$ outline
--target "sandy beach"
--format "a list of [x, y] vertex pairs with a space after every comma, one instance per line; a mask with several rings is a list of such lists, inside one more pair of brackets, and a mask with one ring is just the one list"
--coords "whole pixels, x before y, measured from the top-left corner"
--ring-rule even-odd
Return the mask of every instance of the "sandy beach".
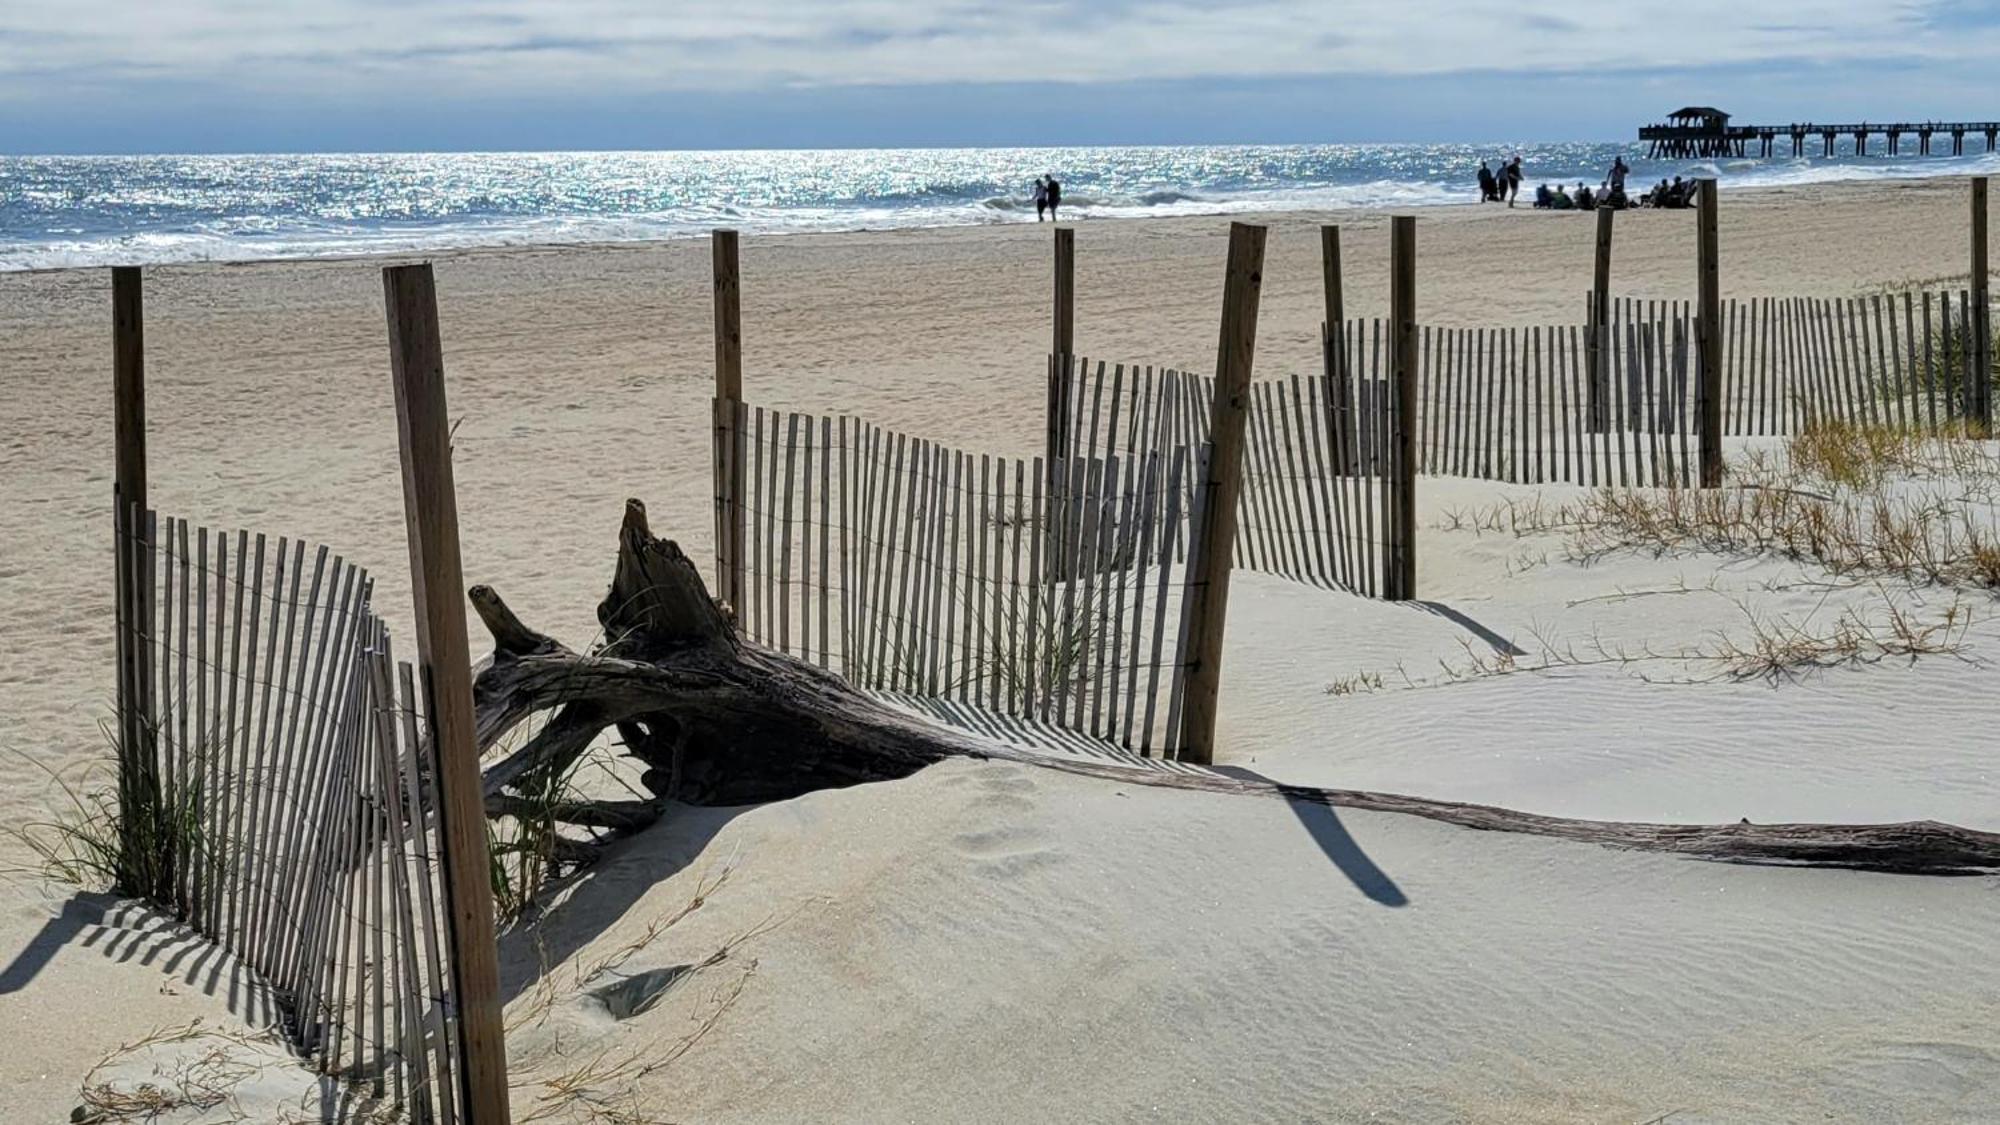
[[[1979, 1121], [2000, 1111], [2000, 881], [1734, 866], [1454, 828], [1409, 818], [1172, 793], [965, 761], [907, 779], [748, 809], [688, 809], [617, 849], [538, 926], [502, 937], [520, 1121], [546, 1092], [533, 1078], [596, 1056], [671, 1059], [631, 1083], [650, 1111], [678, 1121]], [[1996, 604], [1989, 592], [1848, 583], [1780, 558], [1625, 552], [1579, 561], [1559, 531], [1483, 532], [1463, 518], [1496, 505], [1575, 502], [1584, 490], [1425, 479], [1420, 494], [1426, 610], [1239, 576], [1223, 673], [1221, 764], [1293, 784], [1375, 789], [1576, 817], [1693, 822], [1936, 820], [2000, 832]], [[704, 565], [711, 559], [709, 248], [692, 241], [436, 253], [466, 579], [498, 587], [524, 618], [578, 646], [588, 642], [628, 496]], [[381, 616], [407, 631], [410, 586], [379, 273], [389, 258], [160, 266], [145, 275], [151, 498], [161, 511], [327, 544], [374, 572]], [[1014, 456], [1039, 450], [1049, 329], [1049, 228], [1015, 225], [744, 238], [745, 397], [756, 404], [863, 417], [968, 449]], [[51, 771], [72, 777], [104, 758], [112, 696], [110, 319], [107, 270], [0, 273], [0, 751], [0, 820], [47, 815]], [[17, 841], [1, 837], [0, 1118], [65, 1121], [91, 1064], [163, 1026], [247, 1028], [264, 1004], [226, 965], [100, 899], [74, 904], [32, 875]], [[1966, 184], [1945, 179], [1727, 191], [1721, 217], [1724, 296], [1843, 296], [1966, 274]], [[1211, 368], [1228, 217], [1088, 222], [1077, 227], [1077, 341], [1092, 359]], [[1575, 324], [1591, 281], [1590, 216], [1470, 205], [1419, 213], [1419, 319], [1442, 327]], [[1795, 677], [1716, 677], [1688, 658], [1582, 664], [1453, 680], [1451, 668], [1585, 642], [1659, 654], [1697, 650], [1771, 622], [1816, 623], [1896, 609], [1930, 620], [1958, 604], [1972, 616], [1958, 653], [1842, 664]], [[1317, 226], [1340, 223], [1349, 315], [1387, 312], [1388, 212], [1272, 215], [1255, 361], [1260, 376], [1315, 370], [1323, 306]], [[1649, 300], [1694, 296], [1694, 213], [1635, 211], [1617, 216], [1614, 290]], [[643, 936], [620, 979], [726, 954], [629, 1019], [608, 1011], [594, 967]], [[727, 871], [726, 884], [661, 936], [646, 931]]]

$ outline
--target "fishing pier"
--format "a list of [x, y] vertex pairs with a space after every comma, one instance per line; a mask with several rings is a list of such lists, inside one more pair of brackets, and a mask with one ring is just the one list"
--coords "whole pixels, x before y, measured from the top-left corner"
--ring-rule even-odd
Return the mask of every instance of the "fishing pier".
[[1669, 114], [1666, 123], [1641, 127], [1638, 139], [1650, 143], [1649, 158], [1773, 157], [1778, 138], [1789, 138], [1792, 156], [1806, 155], [1810, 139], [1818, 138], [1821, 156], [1833, 156], [1840, 138], [1853, 138], [1856, 154], [1867, 154], [1870, 137], [1884, 137], [1888, 156], [1899, 155], [1904, 138], [1913, 138], [1917, 155], [1934, 155], [1934, 140], [1938, 142], [1936, 155], [1945, 155], [1943, 141], [1949, 140], [1949, 155], [1965, 156], [1967, 136], [1983, 136], [1986, 153], [1995, 151], [2000, 135], [2000, 121], [1849, 123], [1794, 123], [1783, 125], [1732, 125], [1730, 115], [1712, 107], [1690, 106]]

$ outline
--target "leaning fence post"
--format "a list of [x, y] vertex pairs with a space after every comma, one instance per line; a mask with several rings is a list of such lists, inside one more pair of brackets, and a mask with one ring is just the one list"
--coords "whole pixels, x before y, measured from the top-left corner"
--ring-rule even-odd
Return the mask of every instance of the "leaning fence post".
[[112, 271], [115, 473], [114, 480], [117, 696], [119, 743], [120, 848], [118, 878], [121, 891], [147, 897], [158, 889], [141, 885], [140, 871], [156, 866], [144, 854], [154, 846], [149, 824], [159, 804], [154, 746], [153, 656], [150, 644], [154, 579], [150, 559], [139, 539], [148, 499], [142, 277], [139, 267], [115, 267]]
[[1992, 340], [1988, 275], [1988, 178], [1973, 177], [1971, 195], [1971, 219], [1970, 276], [1974, 339], [1972, 385], [1978, 389], [1973, 404], [1975, 416], [1984, 431], [1990, 433], [1994, 422], [1993, 398], [1994, 394], [1991, 346]]
[[1608, 382], [1605, 376], [1604, 351], [1610, 315], [1610, 299], [1609, 292], [1612, 255], [1614, 209], [1600, 207], [1597, 211], [1594, 274], [1587, 328], [1589, 334], [1586, 344], [1586, 373], [1589, 398], [1588, 411], [1590, 432], [1606, 432], [1609, 428]]
[[449, 914], [453, 980], [458, 1003], [463, 1058], [459, 1073], [467, 1125], [507, 1125], [509, 1108], [485, 813], [474, 728], [472, 687], [442, 355], [431, 266], [426, 264], [384, 268], [384, 281], [424, 708], [437, 769], [437, 795], [445, 895]]
[[1223, 637], [1241, 487], [1266, 227], [1232, 222], [1228, 253], [1208, 454], [1188, 579], [1193, 607], [1185, 656], [1189, 659], [1182, 759], [1203, 764], [1213, 761]]
[[715, 348], [715, 395], [713, 400], [716, 460], [716, 527], [717, 583], [720, 598], [741, 613], [743, 605], [744, 547], [744, 446], [736, 427], [742, 395], [742, 350], [738, 232], [724, 229], [712, 233], [713, 304]]
[[1416, 596], [1416, 506], [1418, 341], [1416, 319], [1416, 218], [1400, 216], [1392, 218], [1391, 324], [1393, 333], [1393, 376], [1395, 427], [1391, 509], [1396, 517], [1390, 533], [1387, 600], [1413, 600]]
[[1717, 180], [1708, 177], [1699, 181], [1698, 244], [1698, 310], [1700, 457], [1700, 487], [1720, 488], [1723, 474], [1722, 431], [1722, 340], [1720, 320]]

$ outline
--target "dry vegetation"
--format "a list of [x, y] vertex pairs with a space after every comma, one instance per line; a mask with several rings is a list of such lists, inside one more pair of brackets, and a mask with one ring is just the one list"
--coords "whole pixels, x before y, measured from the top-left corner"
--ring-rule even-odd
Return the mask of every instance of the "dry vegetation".
[[1735, 484], [1721, 489], [1597, 490], [1579, 501], [1511, 500], [1483, 509], [1449, 511], [1440, 525], [1444, 530], [1567, 537], [1572, 559], [1585, 562], [1616, 551], [1689, 552], [1741, 555], [1774, 555], [1812, 564], [1839, 578], [1906, 580], [1913, 583], [2000, 591], [2000, 454], [1987, 443], [1923, 437], [1895, 429], [1844, 424], [1822, 426], [1790, 439], [1781, 457], [1754, 454], [1732, 467]]
[[[1934, 437], [1886, 425], [1823, 424], [1793, 437], [1775, 454], [1753, 451], [1730, 466], [1734, 483], [1720, 490], [1602, 488], [1574, 501], [1553, 501], [1541, 495], [1444, 513], [1438, 529], [1530, 539], [1560, 538], [1567, 559], [1585, 565], [1619, 552], [1782, 557], [1827, 572], [1824, 588], [1854, 594], [1861, 600], [1794, 619], [1757, 610], [1749, 598], [1710, 585], [1616, 592], [1575, 602], [1677, 595], [1721, 596], [1733, 602], [1744, 623], [1696, 643], [1663, 648], [1533, 634], [1534, 652], [1509, 656], [1466, 645], [1462, 657], [1439, 661], [1436, 670], [1362, 672], [1331, 682], [1326, 691], [1338, 695], [1445, 685], [1499, 675], [1613, 665], [1653, 682], [1782, 681], [1832, 667], [1942, 654], [1970, 661], [1966, 637], [1988, 595], [2000, 596], [2000, 448], [1960, 436]], [[1951, 601], [1914, 597], [1920, 588], [1948, 589]]]
[[[269, 1045], [246, 1033], [225, 1031], [196, 1020], [186, 1024], [160, 1029], [122, 1047], [97, 1063], [83, 1079], [80, 1102], [70, 1119], [84, 1125], [150, 1121], [193, 1114], [208, 1122], [242, 1122], [252, 1120], [246, 1111], [233, 1104], [237, 1089], [260, 1072], [259, 1051]], [[138, 1081], [123, 1080], [118, 1072], [143, 1059], [147, 1077]], [[361, 1114], [351, 1120], [366, 1122], [370, 1118]]]
[[1390, 672], [1365, 671], [1329, 682], [1325, 690], [1332, 695], [1365, 694], [1387, 690], [1441, 687], [1500, 676], [1595, 667], [1616, 667], [1647, 683], [1780, 682], [1797, 679], [1820, 670], [1926, 656], [1948, 656], [1974, 663], [1965, 637], [1976, 616], [1961, 598], [1932, 613], [1912, 607], [1887, 588], [1876, 587], [1864, 608], [1843, 608], [1822, 619], [1812, 616], [1797, 621], [1757, 612], [1746, 598], [1709, 587], [1634, 592], [1626, 596], [1672, 593], [1706, 594], [1729, 599], [1744, 617], [1743, 629], [1717, 632], [1705, 642], [1668, 647], [1614, 643], [1595, 633], [1579, 640], [1558, 638], [1540, 630], [1530, 634], [1536, 649], [1518, 655], [1494, 652], [1462, 641], [1462, 656], [1438, 660], [1435, 672], [1398, 665]]

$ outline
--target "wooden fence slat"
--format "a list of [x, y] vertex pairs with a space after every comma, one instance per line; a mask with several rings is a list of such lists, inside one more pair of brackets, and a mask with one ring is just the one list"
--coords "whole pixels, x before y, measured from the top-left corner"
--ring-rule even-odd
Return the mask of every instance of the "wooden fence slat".
[[800, 515], [798, 600], [801, 641], [799, 652], [800, 658], [809, 662], [814, 659], [813, 636], [813, 595], [814, 591], [813, 548], [815, 522], [814, 509], [814, 416], [802, 416], [802, 445], [800, 481], [801, 499]]
[[833, 444], [833, 427], [831, 417], [820, 417], [819, 483], [819, 559], [818, 574], [819, 588], [818, 607], [819, 667], [830, 668], [829, 652], [830, 596], [829, 592], [832, 524], [830, 518], [832, 510], [831, 497], [832, 474], [831, 462], [836, 454]]
[[1032, 718], [1041, 713], [1045, 696], [1038, 681], [1039, 661], [1048, 659], [1046, 645], [1041, 641], [1044, 622], [1046, 551], [1044, 541], [1045, 523], [1055, 501], [1044, 490], [1053, 480], [1053, 471], [1038, 458], [1033, 463], [1031, 504], [1029, 510], [1029, 573], [1027, 589], [1027, 620], [1025, 632], [1023, 662], [1016, 668], [1023, 697], [1019, 715]]
[[[321, 605], [321, 586], [330, 552], [322, 545], [316, 550], [310, 591], [302, 608], [296, 663], [289, 666], [294, 678], [289, 699], [281, 693], [283, 727], [277, 777], [293, 776], [300, 763], [302, 701], [310, 698], [305, 685], [317, 651], [312, 644], [315, 607]], [[301, 818], [295, 806], [279, 812], [274, 796], [272, 848], [272, 905], [274, 913], [265, 952], [266, 975], [273, 974], [295, 938], [296, 919], [290, 910], [289, 884], [298, 869], [294, 852], [294, 840]], [[334, 577], [338, 581], [339, 571], [336, 566]]]
[[1131, 627], [1126, 665], [1127, 679], [1124, 716], [1119, 725], [1118, 744], [1128, 751], [1135, 748], [1134, 725], [1137, 716], [1143, 639], [1145, 633], [1144, 604], [1154, 531], [1158, 523], [1153, 514], [1154, 505], [1158, 502], [1160, 452], [1156, 447], [1146, 450], [1140, 489], [1139, 516], [1133, 555], [1132, 580]]
[[891, 658], [893, 664], [889, 690], [919, 692], [917, 654], [921, 616], [921, 581], [922, 549], [920, 536], [926, 533], [925, 511], [928, 494], [925, 469], [931, 457], [932, 444], [926, 439], [916, 438], [911, 441], [905, 484], [908, 501], [900, 506], [901, 543], [894, 565], [897, 592], [890, 633]]
[[855, 452], [860, 441], [859, 430], [847, 416], [838, 418], [838, 478], [840, 519], [839, 576], [841, 631], [839, 649], [841, 675], [852, 683], [860, 683], [854, 659], [854, 612], [859, 584], [855, 579], [852, 555], [853, 545], [851, 528], [867, 526], [854, 490], [858, 480]]
[[[948, 491], [950, 511], [944, 518], [948, 526], [948, 542], [945, 549], [943, 572], [943, 606], [939, 644], [942, 651], [943, 680], [939, 694], [945, 698], [966, 699], [974, 658], [971, 631], [976, 593], [969, 585], [962, 591], [958, 581], [961, 573], [969, 573], [967, 563], [974, 537], [967, 533], [965, 543], [961, 544], [961, 533], [970, 530], [964, 497], [964, 452], [955, 449], [948, 452]], [[955, 650], [952, 641], [955, 634], [959, 637]]]
[[432, 804], [432, 795], [421, 779], [437, 776], [435, 762], [424, 765], [426, 741], [422, 738], [418, 696], [411, 664], [397, 665], [402, 737], [400, 757], [405, 802], [417, 819], [412, 834], [415, 847], [415, 887], [419, 911], [424, 923], [420, 928], [424, 943], [425, 991], [425, 1028], [432, 1047], [437, 1078], [436, 1091], [441, 1123], [455, 1122], [457, 1093], [455, 1032], [448, 1015], [453, 1009], [453, 987], [440, 950], [444, 914], [439, 905], [441, 890], [433, 884], [430, 830], [421, 813]]
[[1349, 552], [1349, 539], [1340, 502], [1341, 484], [1329, 460], [1330, 416], [1321, 402], [1320, 387], [1328, 385], [1328, 377], [1304, 379], [1305, 414], [1301, 424], [1312, 464], [1312, 474], [1326, 531], [1332, 540], [1328, 558], [1327, 578], [1334, 585], [1345, 588], [1352, 586]]
[[[788, 412], [785, 417], [786, 424], [781, 523], [776, 545], [779, 555], [776, 583], [777, 595], [777, 647], [780, 652], [791, 653], [791, 606], [794, 600], [792, 573], [794, 505], [799, 417], [796, 412]], [[773, 440], [777, 436], [774, 424]]]
[[1003, 457], [995, 460], [994, 499], [991, 517], [981, 516], [987, 531], [982, 537], [982, 545], [990, 544], [990, 563], [985, 567], [991, 590], [992, 617], [988, 630], [991, 637], [990, 646], [1001, 659], [994, 661], [994, 673], [989, 679], [987, 707], [996, 712], [1004, 711], [1003, 698], [1009, 688], [1005, 680], [1012, 669], [1007, 649], [1000, 643], [1008, 612], [1010, 588], [1005, 580], [1004, 569], [1009, 529], [1005, 521], [1007, 506], [1007, 459]]
[[310, 696], [313, 717], [300, 744], [300, 775], [315, 780], [303, 796], [301, 809], [294, 815], [286, 852], [292, 869], [285, 896], [287, 915], [292, 920], [281, 962], [281, 978], [302, 982], [297, 994], [309, 998], [324, 1021], [333, 1020], [334, 1034], [321, 1059], [338, 1060], [346, 1026], [338, 1018], [338, 989], [329, 1000], [326, 945], [335, 935], [341, 905], [323, 885], [330, 878], [331, 858], [346, 838], [341, 833], [354, 816], [342, 816], [346, 741], [342, 736], [345, 656], [354, 615], [347, 610], [361, 586], [356, 569], [337, 556], [333, 559], [334, 575], [313, 660], [316, 667]]
[[[1169, 481], [1166, 521], [1167, 543], [1161, 557], [1159, 593], [1156, 602], [1153, 666], [1158, 671], [1167, 630], [1166, 611], [1174, 561], [1181, 556], [1177, 546], [1183, 515], [1183, 490], [1200, 487], [1191, 483], [1208, 478], [1205, 466], [1189, 472], [1192, 446], [1184, 445], [1176, 449]], [[1164, 729], [1159, 732], [1161, 757], [1175, 757], [1181, 745], [1183, 697], [1190, 663], [1193, 659], [1187, 641], [1192, 619], [1185, 602], [1192, 594], [1192, 576], [1197, 573], [1194, 561], [1201, 549], [1197, 542], [1190, 542], [1181, 585], [1183, 604], [1174, 650], [1176, 663], [1168, 672], [1168, 687]], [[1158, 692], [1156, 684], [1149, 692], [1142, 756], [1150, 756]], [[1185, 514], [1191, 531], [1198, 520], [1191, 506]], [[1205, 445], [1202, 453], [1193, 456], [1207, 457]]]
[[894, 592], [894, 543], [897, 514], [902, 506], [902, 460], [907, 444], [905, 435], [884, 431], [882, 435], [882, 459], [879, 469], [881, 479], [876, 534], [871, 544], [869, 616], [864, 641], [869, 653], [865, 685], [879, 689], [889, 686], [886, 650], [889, 618], [887, 609]]
[[196, 529], [194, 563], [186, 573], [194, 595], [194, 700], [193, 739], [184, 761], [187, 775], [190, 826], [194, 833], [184, 870], [184, 918], [198, 931], [206, 929], [210, 870], [206, 842], [213, 839], [209, 818], [210, 796], [216, 792], [214, 771], [212, 731], [208, 703], [215, 659], [210, 647], [210, 577], [213, 570], [209, 553], [209, 528], [202, 526]]
[[951, 666], [951, 635], [946, 620], [947, 578], [953, 563], [947, 552], [947, 536], [953, 525], [947, 513], [952, 493], [950, 478], [953, 450], [939, 446], [934, 448], [931, 464], [933, 477], [931, 488], [930, 525], [927, 529], [926, 614], [919, 624], [925, 630], [923, 691], [928, 697], [937, 698], [948, 689]]
[[[1376, 508], [1373, 502], [1374, 483], [1378, 470], [1375, 460], [1376, 444], [1371, 439], [1377, 430], [1380, 396], [1372, 392], [1379, 384], [1381, 352], [1378, 345], [1371, 359], [1366, 349], [1368, 335], [1357, 331], [1354, 370], [1358, 373], [1353, 395], [1357, 408], [1355, 441], [1358, 469], [1349, 479], [1350, 494], [1359, 532], [1356, 558], [1363, 579], [1361, 589], [1364, 596], [1373, 597], [1377, 594], [1378, 561], [1382, 554], [1381, 541], [1376, 535]], [[1369, 324], [1379, 330], [1377, 321]]]
[[[1031, 708], [1024, 694], [1021, 649], [1021, 603], [1023, 588], [1021, 580], [1021, 558], [1024, 538], [1028, 537], [1022, 521], [1039, 511], [1039, 506], [1028, 507], [1023, 504], [1029, 477], [1029, 465], [1018, 456], [1014, 461], [1015, 474], [1012, 512], [1006, 535], [1010, 554], [1006, 602], [1006, 620], [1007, 638], [1004, 650], [1006, 665], [1010, 672], [1006, 708], [1010, 714], [1027, 715]], [[1034, 474], [1039, 480], [1039, 468]]]
[[1087, 674], [1091, 686], [1088, 719], [1079, 718], [1079, 726], [1095, 735], [1101, 735], [1106, 674], [1106, 647], [1108, 639], [1115, 648], [1116, 638], [1107, 633], [1106, 610], [1112, 598], [1111, 573], [1116, 566], [1114, 537], [1116, 528], [1111, 518], [1117, 514], [1115, 504], [1122, 491], [1124, 461], [1107, 450], [1102, 473], [1101, 489], [1094, 492], [1092, 509], [1098, 513], [1093, 537], [1092, 564], [1088, 578], [1095, 588], [1090, 610], [1092, 623]]
[[[1285, 384], [1280, 382], [1277, 395], [1281, 424], [1284, 431], [1288, 465], [1292, 466], [1293, 483], [1291, 487], [1298, 509], [1304, 513], [1305, 521], [1300, 530], [1309, 537], [1310, 579], [1322, 585], [1332, 585], [1332, 572], [1326, 552], [1326, 536], [1314, 486], [1324, 481], [1313, 460], [1310, 433], [1310, 416], [1306, 411], [1300, 377], [1295, 372], [1289, 378], [1290, 412], [1285, 414]], [[1295, 460], [1292, 434], [1295, 428], [1298, 441]]]

